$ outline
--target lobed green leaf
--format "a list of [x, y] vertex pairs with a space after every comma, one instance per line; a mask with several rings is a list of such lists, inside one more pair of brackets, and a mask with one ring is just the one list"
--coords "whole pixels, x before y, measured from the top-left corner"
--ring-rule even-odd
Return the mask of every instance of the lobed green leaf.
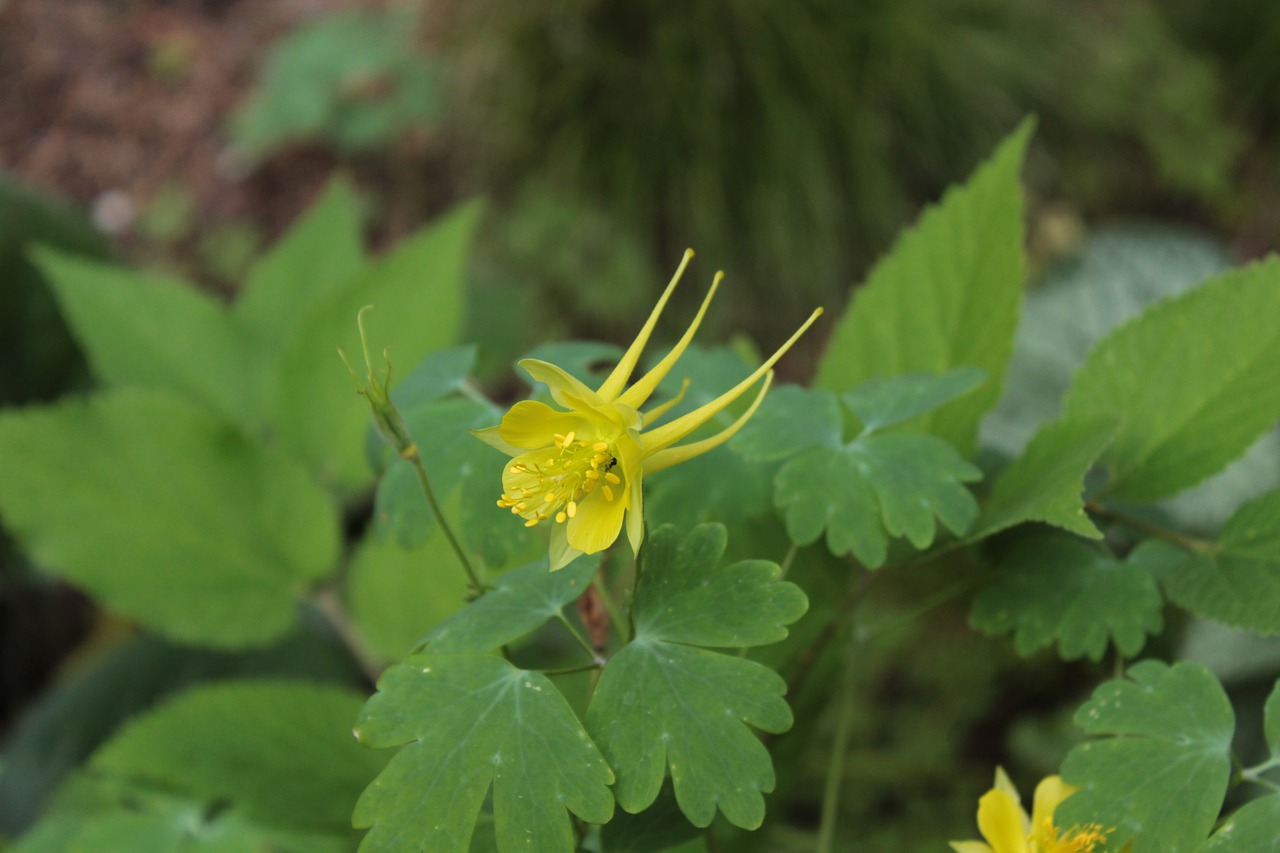
[[360, 849], [369, 853], [431, 850], [435, 853], [465, 853], [490, 785], [498, 851], [534, 850], [544, 853], [569, 853], [575, 849], [573, 829], [566, 809], [591, 824], [608, 822], [614, 805], [607, 786], [614, 780], [612, 772], [555, 686], [540, 673], [519, 670], [500, 658], [484, 655], [422, 655], [416, 655], [385, 671], [357, 723], [356, 732], [362, 744], [376, 748], [403, 747], [360, 798], [353, 819], [356, 826], [370, 828]]
[[841, 395], [841, 399], [860, 419], [866, 431], [872, 432], [910, 420], [966, 395], [979, 387], [986, 380], [986, 371], [972, 367], [960, 367], [943, 374], [916, 373], [887, 377], [873, 377]]
[[1248, 803], [1227, 818], [1208, 841], [1198, 849], [1197, 853], [1280, 853], [1280, 795], [1272, 794]]
[[1231, 772], [1230, 748], [1234, 725], [1232, 706], [1214, 676], [1201, 665], [1185, 661], [1172, 666], [1156, 661], [1144, 661], [1131, 667], [1127, 678], [1109, 680], [1096, 689], [1091, 700], [1077, 711], [1074, 721], [1090, 735], [1106, 735], [1075, 747], [1063, 762], [1063, 777], [1081, 789], [1058, 807], [1054, 821], [1061, 826], [1095, 824], [1115, 829], [1108, 842], [1116, 848], [1133, 838], [1133, 853], [1186, 853], [1197, 850], [1209, 834], [1220, 811]]

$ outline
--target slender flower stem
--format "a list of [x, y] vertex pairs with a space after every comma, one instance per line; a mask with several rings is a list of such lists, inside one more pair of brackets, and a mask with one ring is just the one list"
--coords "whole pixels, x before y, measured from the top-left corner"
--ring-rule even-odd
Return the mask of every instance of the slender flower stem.
[[312, 600], [315, 607], [324, 614], [336, 634], [371, 684], [375, 684], [384, 669], [351, 624], [335, 589], [330, 587], [318, 591]]
[[401, 455], [411, 463], [429, 506], [433, 514], [470, 581], [477, 597], [486, 591], [487, 587], [481, 580], [446, 517], [437, 499], [416, 445], [410, 445]]
[[625, 643], [629, 640], [625, 628], [626, 624], [624, 616], [617, 603], [607, 589], [602, 576], [602, 572], [598, 572], [593, 578], [592, 585], [596, 591], [610, 619], [611, 625], [621, 641]]
[[799, 546], [792, 544], [789, 548], [780, 565], [780, 572], [779, 579], [782, 580], [786, 578], [793, 561], [799, 550]]
[[572, 624], [562, 612], [557, 612], [556, 617], [568, 632], [588, 654], [593, 660], [595, 665], [603, 665], [605, 661], [600, 656], [595, 649], [590, 643]]
[[848, 741], [853, 719], [853, 707], [856, 699], [853, 672], [853, 655], [850, 654], [845, 669], [836, 726], [835, 740], [833, 744], [831, 758], [827, 769], [816, 850], [820, 853], [832, 853], [835, 835]]
[[1213, 542], [1185, 535], [1161, 525], [1114, 510], [1097, 500], [1090, 500], [1085, 503], [1086, 510], [1098, 517], [1116, 522], [1137, 531], [1162, 539], [1187, 550], [1199, 553], [1212, 552], [1216, 546]]

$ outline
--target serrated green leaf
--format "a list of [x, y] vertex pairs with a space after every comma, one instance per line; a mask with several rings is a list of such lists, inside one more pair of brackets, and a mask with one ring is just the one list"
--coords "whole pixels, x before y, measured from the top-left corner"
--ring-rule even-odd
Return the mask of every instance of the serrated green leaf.
[[234, 315], [265, 352], [277, 353], [293, 328], [315, 306], [320, 304], [361, 270], [365, 262], [358, 202], [348, 181], [339, 178], [331, 180], [323, 194], [274, 246], [249, 269], [244, 287], [234, 307]]
[[756, 662], [707, 650], [699, 646], [740, 647], [772, 643], [786, 636], [785, 627], [807, 610], [807, 599], [797, 586], [781, 581], [778, 565], [756, 559], [717, 569], [727, 539], [720, 525], [702, 525], [681, 541], [674, 528], [662, 527], [646, 540], [643, 567], [631, 613], [636, 635], [605, 667], [587, 714], [587, 725], [618, 776], [614, 794], [625, 811], [636, 813], [648, 808], [657, 798], [668, 764], [679, 807], [695, 826], [709, 826], [718, 808], [731, 823], [746, 828], [757, 828], [765, 817], [762, 793], [773, 789], [774, 776], [769, 754], [746, 726], [774, 733], [787, 730], [793, 719], [782, 696], [786, 685], [776, 673]]
[[1230, 703], [1214, 676], [1200, 664], [1182, 662], [1171, 667], [1158, 661], [1144, 661], [1130, 668], [1128, 678], [1110, 680], [1099, 686], [1091, 699], [1076, 712], [1075, 723], [1090, 735], [1114, 736], [1089, 741], [1073, 749], [1062, 766], [1064, 779], [1081, 789], [1058, 807], [1054, 821], [1061, 826], [1095, 824], [1115, 829], [1108, 842], [1117, 848], [1133, 837], [1133, 853], [1183, 853], [1196, 850], [1207, 837], [1219, 813], [1231, 774], [1230, 747], [1235, 722]]
[[427, 353], [454, 343], [461, 320], [461, 268], [480, 208], [472, 203], [449, 213], [405, 241], [379, 261], [347, 282], [299, 323], [284, 346], [272, 386], [270, 405], [273, 424], [282, 439], [328, 481], [348, 490], [368, 483], [372, 477], [363, 457], [362, 441], [369, 418], [368, 408], [356, 394], [352, 379], [334, 353], [339, 346], [351, 357], [361, 352], [355, 316], [364, 305], [376, 306], [364, 319], [372, 349], [388, 348], [393, 363], [403, 370], [420, 362]]
[[1269, 795], [1250, 802], [1228, 817], [1209, 840], [1196, 853], [1280, 853], [1280, 795]]
[[188, 283], [145, 276], [121, 268], [84, 260], [41, 249], [34, 254], [39, 267], [53, 287], [63, 314], [86, 352], [95, 374], [107, 384], [131, 388], [152, 388], [170, 391], [202, 404], [232, 422], [249, 425], [255, 422], [246, 379], [252, 366], [250, 341], [233, 324], [226, 308]]
[[109, 606], [179, 640], [229, 648], [262, 644], [285, 633], [295, 623], [298, 591], [331, 568], [337, 552], [337, 518], [329, 497], [290, 459], [250, 443], [231, 427], [211, 420], [204, 408], [166, 395], [122, 390], [51, 407], [11, 412], [0, 417], [0, 510], [12, 532], [40, 562], [91, 591]]
[[350, 725], [365, 697], [344, 688], [299, 682], [231, 682], [197, 688], [168, 701], [131, 723], [94, 755], [89, 766], [95, 771], [191, 795], [207, 802], [226, 802], [263, 824], [329, 831], [347, 831], [347, 817], [361, 791], [383, 767], [386, 756], [361, 749], [351, 737]]
[[963, 483], [980, 479], [980, 471], [961, 458], [952, 446], [934, 436], [903, 433], [864, 436], [843, 447], [821, 447], [802, 454], [786, 463], [775, 477], [775, 503], [784, 514], [788, 533], [798, 545], [811, 544], [826, 530], [828, 547], [836, 555], [852, 553], [865, 565], [875, 569], [885, 562], [890, 537], [905, 536], [918, 551], [931, 545], [936, 533], [935, 516], [950, 531], [961, 536], [978, 515], [978, 506]]
[[975, 596], [970, 618], [973, 626], [989, 634], [1015, 632], [1015, 648], [1024, 657], [1057, 640], [1062, 659], [1071, 660], [1086, 656], [1095, 661], [1101, 660], [1110, 641], [1124, 657], [1133, 657], [1142, 649], [1147, 634], [1156, 634], [1162, 629], [1162, 599], [1155, 582], [1143, 564], [1143, 548], [1136, 549], [1124, 563], [1095, 546], [1064, 534], [1046, 533], [1025, 538], [1012, 547], [995, 568], [995, 583]]
[[943, 374], [923, 373], [904, 374], [890, 377], [873, 377], [841, 395], [841, 400], [858, 416], [868, 433], [905, 422], [969, 393], [979, 387], [986, 380], [986, 371], [973, 367], [960, 367]]
[[991, 499], [983, 511], [970, 538], [976, 540], [1027, 521], [1044, 522], [1088, 538], [1099, 539], [1102, 535], [1085, 513], [1082, 499], [1085, 476], [1119, 430], [1120, 422], [1115, 418], [1101, 418], [1059, 421], [1047, 425], [1034, 436], [1021, 457], [1004, 470], [993, 488]]
[[461, 609], [468, 599], [468, 579], [443, 533], [437, 529], [424, 542], [413, 548], [405, 548], [395, 541], [380, 541], [373, 537], [365, 538], [354, 555], [346, 578], [348, 608], [359, 633], [370, 649], [384, 661], [396, 661], [409, 653], [425, 632]]
[[1011, 352], [1023, 282], [1023, 207], [1018, 175], [1033, 124], [1025, 121], [973, 175], [965, 185], [950, 189], [939, 205], [928, 210], [877, 265], [835, 329], [819, 367], [814, 386], [840, 392], [873, 377], [918, 372], [941, 372], [966, 365], [984, 369], [991, 379], [983, 389], [927, 415], [921, 428], [955, 444], [965, 455], [972, 455], [980, 416], [996, 402]]
[[1167, 497], [1219, 471], [1280, 419], [1280, 327], [1271, 320], [1280, 315], [1280, 257], [1225, 273], [1183, 296], [1163, 302], [1114, 332], [1095, 349], [1078, 373], [1065, 402], [1065, 416], [1070, 420], [1120, 415], [1125, 423], [1101, 460], [1110, 472], [1109, 492], [1129, 500], [1152, 500]]
[[539, 673], [519, 670], [500, 658], [484, 655], [423, 655], [412, 656], [382, 675], [378, 692], [366, 705], [355, 728], [362, 744], [376, 748], [406, 745], [359, 799], [353, 819], [356, 826], [370, 828], [360, 849], [366, 853], [431, 850], [446, 853], [465, 852], [491, 782], [498, 851], [536, 850], [540, 853], [567, 853], [574, 850], [574, 835], [566, 809], [589, 823], [605, 823], [614, 811], [608, 787], [614, 775], [555, 686]]
[[838, 399], [831, 392], [810, 390], [796, 385], [785, 385], [771, 391], [755, 415], [730, 442], [730, 448], [752, 461], [778, 461], [814, 448], [839, 446], [843, 437], [843, 418]]
[[1164, 545], [1169, 557], [1162, 565], [1159, 577], [1169, 597], [1177, 604], [1195, 613], [1231, 625], [1266, 634], [1280, 634], [1280, 492], [1273, 492], [1244, 504], [1227, 523], [1215, 545], [1209, 551], [1194, 553], [1180, 551], [1171, 545]]
[[525, 636], [559, 614], [564, 606], [577, 599], [586, 589], [600, 563], [599, 556], [586, 556], [576, 560], [557, 572], [550, 572], [546, 557], [505, 574], [493, 582], [493, 588], [423, 636], [418, 646], [432, 653], [453, 653], [486, 652]]

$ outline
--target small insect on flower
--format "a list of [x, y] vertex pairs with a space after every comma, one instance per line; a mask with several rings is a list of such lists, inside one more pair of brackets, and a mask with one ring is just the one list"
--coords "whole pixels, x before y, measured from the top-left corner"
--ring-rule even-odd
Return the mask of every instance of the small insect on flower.
[[[624, 525], [633, 551], [639, 550], [643, 534], [643, 477], [712, 450], [733, 436], [760, 406], [772, 378], [771, 368], [822, 313], [821, 307], [761, 366], [730, 390], [697, 409], [660, 426], [652, 426], [678, 403], [684, 393], [644, 413], [640, 410], [689, 345], [724, 275], [718, 272], [690, 327], [670, 351], [634, 384], [627, 385], [659, 317], [694, 253], [687, 250], [676, 272], [640, 332], [603, 384], [595, 391], [554, 364], [534, 359], [521, 360], [520, 365], [535, 381], [545, 382], [558, 409], [535, 400], [516, 403], [496, 426], [473, 434], [512, 457], [503, 474], [503, 491], [496, 504], [523, 519], [528, 528], [547, 521], [552, 524], [550, 554], [552, 571], [563, 567], [580, 555], [601, 552], [618, 538]], [[753, 403], [734, 423], [713, 436], [681, 445], [677, 444], [732, 403], [763, 378], [763, 384]]]

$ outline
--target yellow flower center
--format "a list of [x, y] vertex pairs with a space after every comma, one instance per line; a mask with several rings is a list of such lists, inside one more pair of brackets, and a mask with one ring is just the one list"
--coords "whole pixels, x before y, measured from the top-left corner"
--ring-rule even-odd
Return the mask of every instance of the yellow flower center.
[[1104, 843], [1113, 830], [1104, 830], [1099, 824], [1089, 824], [1060, 833], [1050, 820], [1046, 820], [1041, 831], [1031, 838], [1033, 853], [1093, 853], [1098, 846]]
[[525, 526], [530, 527], [553, 518], [557, 524], [576, 516], [579, 502], [598, 488], [605, 501], [615, 500], [622, 479], [613, 470], [617, 464], [617, 458], [608, 442], [579, 440], [574, 432], [564, 435], [556, 434], [554, 446], [519, 456], [509, 467], [504, 482], [506, 488], [496, 505], [526, 519]]

